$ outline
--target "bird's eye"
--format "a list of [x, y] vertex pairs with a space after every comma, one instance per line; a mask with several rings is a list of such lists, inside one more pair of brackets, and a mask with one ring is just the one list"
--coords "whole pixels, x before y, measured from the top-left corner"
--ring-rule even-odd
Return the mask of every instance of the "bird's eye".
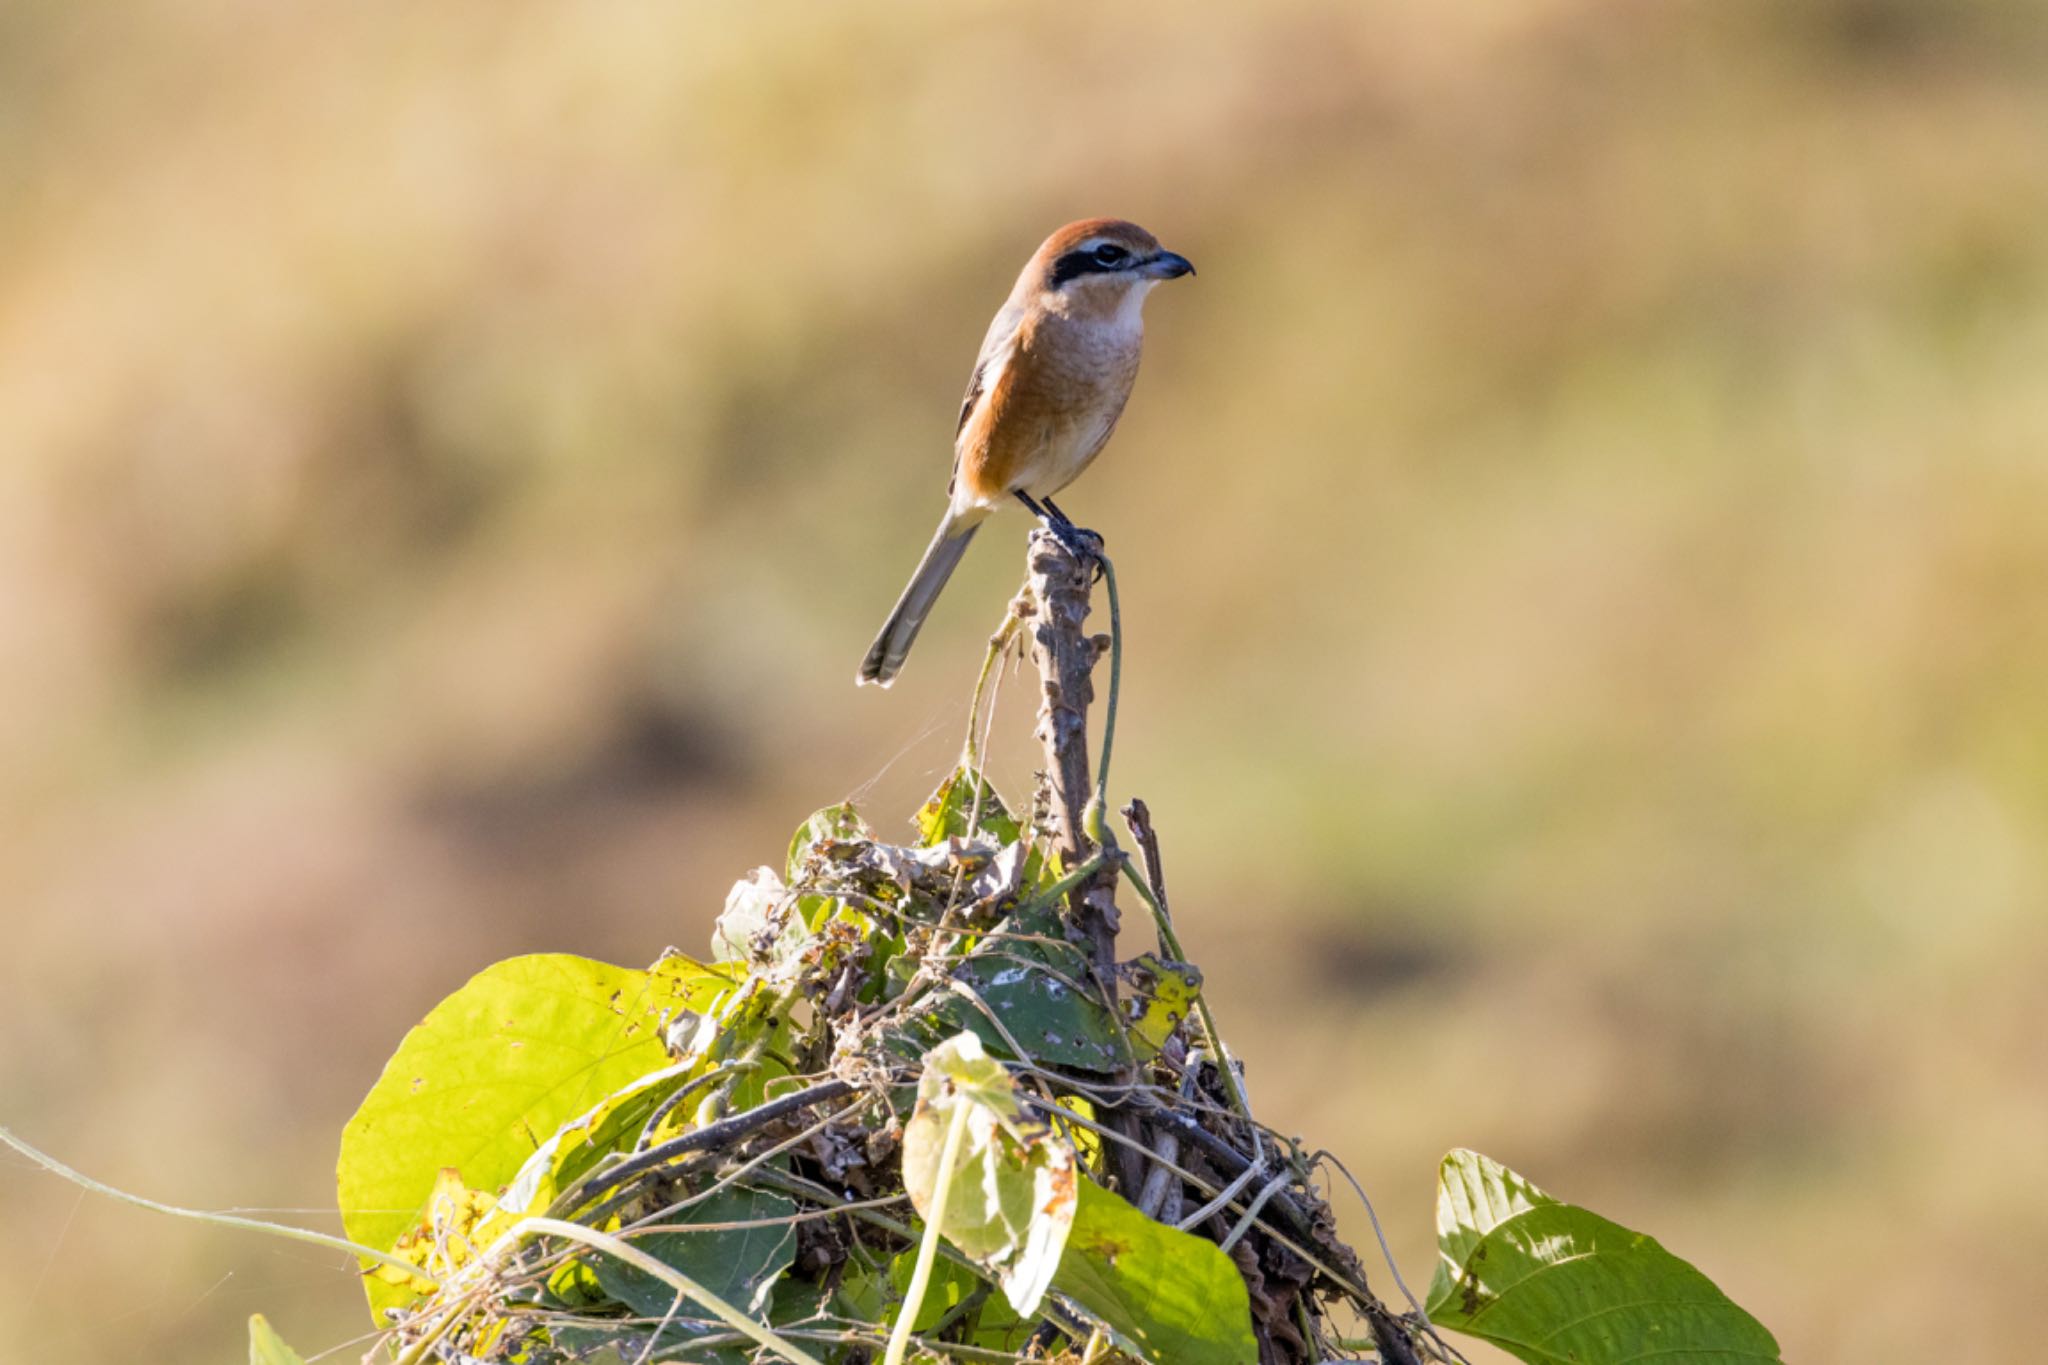
[[1094, 260], [1103, 267], [1115, 268], [1126, 260], [1128, 253], [1123, 247], [1113, 244], [1102, 244], [1093, 251]]

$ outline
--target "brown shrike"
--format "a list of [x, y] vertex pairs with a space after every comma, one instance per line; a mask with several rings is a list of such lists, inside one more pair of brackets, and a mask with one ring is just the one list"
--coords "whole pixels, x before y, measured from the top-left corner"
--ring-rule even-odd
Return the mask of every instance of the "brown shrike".
[[960, 412], [947, 510], [928, 548], [860, 668], [857, 682], [889, 685], [897, 675], [930, 609], [981, 522], [1013, 497], [1067, 539], [1078, 531], [1051, 499], [1084, 471], [1105, 445], [1129, 396], [1140, 362], [1143, 302], [1155, 283], [1193, 273], [1193, 266], [1132, 222], [1090, 218], [1053, 232], [1028, 262], [984, 339]]

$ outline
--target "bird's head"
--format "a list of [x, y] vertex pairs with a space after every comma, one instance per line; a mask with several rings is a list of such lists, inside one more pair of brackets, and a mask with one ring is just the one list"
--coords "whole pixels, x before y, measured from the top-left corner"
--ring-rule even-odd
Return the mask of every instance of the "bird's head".
[[1045, 297], [1048, 303], [1074, 314], [1105, 316], [1134, 310], [1155, 284], [1195, 272], [1187, 258], [1162, 248], [1156, 237], [1132, 222], [1101, 217], [1072, 223], [1053, 233], [1040, 247], [1020, 279], [1020, 290]]

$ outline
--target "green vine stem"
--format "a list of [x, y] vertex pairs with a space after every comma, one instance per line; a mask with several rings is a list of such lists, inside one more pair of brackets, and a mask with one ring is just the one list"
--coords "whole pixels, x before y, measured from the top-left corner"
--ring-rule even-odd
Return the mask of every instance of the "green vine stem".
[[1104, 727], [1094, 797], [1084, 817], [1087, 833], [1099, 846], [1112, 847], [1113, 842], [1106, 828], [1107, 788], [1117, 721], [1123, 653], [1120, 605], [1114, 568], [1107, 556], [1097, 552], [1096, 559], [1102, 574], [1108, 600], [1110, 623], [1110, 677], [1106, 701]]
[[884, 1365], [902, 1365], [916, 1317], [927, 1291], [944, 1223], [954, 1168], [973, 1107], [962, 1097], [956, 1101], [937, 1164], [926, 1224], [909, 1284], [887, 1347]]

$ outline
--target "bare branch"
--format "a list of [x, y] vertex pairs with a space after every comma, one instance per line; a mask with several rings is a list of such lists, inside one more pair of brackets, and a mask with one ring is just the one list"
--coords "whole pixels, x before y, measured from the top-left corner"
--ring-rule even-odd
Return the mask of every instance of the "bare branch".
[[[1078, 866], [1095, 851], [1087, 812], [1095, 791], [1088, 753], [1088, 714], [1095, 697], [1091, 672], [1104, 648], [1104, 639], [1087, 635], [1092, 567], [1049, 530], [1039, 529], [1029, 539], [1026, 593], [1035, 604], [1029, 620], [1033, 661], [1041, 675], [1041, 698], [1036, 733], [1044, 748], [1053, 794], [1052, 816], [1057, 849], [1069, 866]], [[1115, 865], [1106, 865], [1100, 874], [1075, 891], [1070, 899], [1072, 922], [1078, 937], [1087, 943], [1106, 1002], [1115, 1005], [1114, 960], [1119, 919], [1114, 900]]]

